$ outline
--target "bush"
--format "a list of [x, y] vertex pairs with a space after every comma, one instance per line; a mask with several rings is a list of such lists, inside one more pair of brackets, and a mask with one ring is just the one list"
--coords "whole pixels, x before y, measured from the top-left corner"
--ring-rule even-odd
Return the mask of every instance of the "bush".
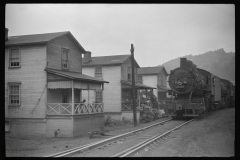
[[131, 120], [124, 117], [122, 117], [122, 122], [125, 123], [131, 123]]
[[104, 124], [104, 126], [107, 126], [111, 124], [113, 120], [112, 120], [111, 116], [108, 115], [105, 119]]

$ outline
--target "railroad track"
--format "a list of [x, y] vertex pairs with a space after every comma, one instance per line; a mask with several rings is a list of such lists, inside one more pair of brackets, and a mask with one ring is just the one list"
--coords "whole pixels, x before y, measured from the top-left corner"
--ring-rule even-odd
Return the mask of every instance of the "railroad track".
[[163, 124], [172, 120], [172, 118], [161, 122], [156, 123], [146, 127], [142, 128], [129, 132], [119, 135], [106, 139], [96, 142], [85, 145], [78, 147], [67, 150], [50, 155], [46, 156], [47, 157], [65, 157], [70, 156], [81, 153], [85, 151], [100, 147], [108, 144], [113, 143], [122, 139], [126, 139], [125, 138], [134, 134], [158, 125]]
[[188, 121], [162, 134], [157, 135], [150, 138], [138, 144], [123, 151], [111, 157], [125, 157], [133, 155], [144, 148], [148, 147], [146, 146], [150, 146], [152, 147], [159, 144], [163, 138], [169, 134], [173, 131], [189, 123], [195, 119], [192, 119]]

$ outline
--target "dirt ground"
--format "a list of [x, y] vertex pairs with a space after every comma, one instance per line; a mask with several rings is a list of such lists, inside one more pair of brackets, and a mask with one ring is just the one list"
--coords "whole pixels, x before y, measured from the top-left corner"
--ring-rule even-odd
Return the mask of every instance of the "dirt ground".
[[182, 127], [182, 128], [175, 131], [169, 135], [167, 139], [160, 143], [161, 144], [154, 147], [149, 150], [145, 149], [135, 156], [140, 157], [230, 157], [235, 156], [235, 108], [227, 108], [229, 109], [219, 110], [207, 115], [202, 118], [192, 122], [187, 125]]
[[[235, 155], [235, 108], [227, 108], [229, 109], [219, 110], [214, 112], [194, 121], [187, 125], [182, 127], [169, 135], [167, 139], [163, 141], [160, 145], [154, 147], [147, 151], [143, 150], [136, 155], [138, 157], [229, 157]], [[98, 141], [104, 138], [97, 138], [89, 139], [88, 136], [83, 137], [71, 138], [55, 138], [25, 139], [15, 139], [5, 136], [5, 141], [6, 157], [41, 157], [49, 155], [68, 149]], [[157, 121], [145, 124], [140, 124], [139, 123], [137, 127], [133, 127], [133, 124], [126, 124], [118, 126], [107, 127], [106, 129], [108, 134], [116, 135], [131, 131], [136, 129], [141, 128], [154, 123], [168, 119], [169, 118], [162, 118]]]
[[[94, 137], [90, 140], [88, 136], [84, 136], [73, 138], [49, 138], [27, 139], [22, 139], [10, 138], [6, 133], [5, 138], [5, 152], [6, 157], [42, 157], [50, 155], [59, 152], [69, 149], [77, 147], [94, 142], [99, 141], [105, 138], [109, 138], [109, 136], [101, 137]], [[158, 120], [153, 122], [147, 123], [138, 123], [137, 127], [133, 127], [133, 123], [127, 123], [123, 124], [111, 125], [105, 128], [106, 133], [110, 135], [117, 135], [125, 133], [130, 131], [148, 126], [148, 125], [156, 123], [160, 121], [163, 121], [170, 118], [161, 118]]]

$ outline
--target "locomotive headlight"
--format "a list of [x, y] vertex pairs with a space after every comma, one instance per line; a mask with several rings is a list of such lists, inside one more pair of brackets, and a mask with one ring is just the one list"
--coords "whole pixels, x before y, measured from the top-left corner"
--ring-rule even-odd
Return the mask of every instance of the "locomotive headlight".
[[175, 83], [178, 85], [182, 85], [183, 84], [181, 79], [178, 79]]
[[187, 82], [187, 78], [184, 78], [183, 81], [184, 84], [188, 83]]

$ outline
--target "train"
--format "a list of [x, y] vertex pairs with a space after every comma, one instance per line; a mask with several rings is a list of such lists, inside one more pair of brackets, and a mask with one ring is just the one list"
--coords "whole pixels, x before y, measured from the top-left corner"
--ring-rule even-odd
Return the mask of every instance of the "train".
[[161, 106], [160, 107], [165, 110], [165, 114], [172, 114], [172, 118], [191, 117], [197, 117], [214, 110], [221, 109], [229, 107], [235, 107], [235, 86], [229, 80], [223, 79], [217, 76], [206, 70], [197, 67], [191, 60], [187, 60], [187, 58], [180, 58], [180, 67], [175, 68], [175, 69], [170, 71], [168, 82], [171, 89], [170, 93], [174, 99], [164, 101], [160, 102]]

